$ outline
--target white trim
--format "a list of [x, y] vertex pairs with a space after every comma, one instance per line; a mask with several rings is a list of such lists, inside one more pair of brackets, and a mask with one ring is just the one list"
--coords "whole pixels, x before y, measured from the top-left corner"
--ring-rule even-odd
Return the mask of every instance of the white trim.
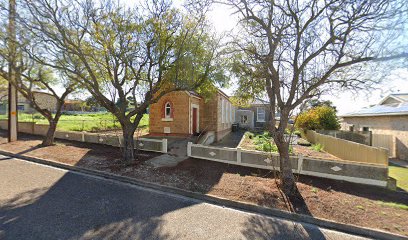
[[[255, 121], [260, 122], [265, 122], [266, 118], [266, 111], [264, 107], [256, 107], [257, 111], [257, 120]], [[260, 109], [263, 110], [263, 120], [261, 120], [259, 119], [259, 115], [260, 111], [259, 111]]]
[[[174, 109], [172, 109], [172, 104], [168, 101], [167, 101], [164, 106], [165, 119], [172, 119], [171, 116]], [[170, 110], [169, 116], [167, 113], [167, 108], [171, 109]], [[163, 122], [163, 119], [162, 120]]]
[[167, 139], [163, 138], [165, 139], [162, 139], [162, 151], [163, 153], [167, 153], [167, 148], [168, 144], [167, 143]]
[[225, 109], [224, 111], [225, 105], [225, 101], [223, 97], [221, 100], [221, 123], [225, 123], [225, 119], [223, 118], [225, 118], [224, 113]]
[[[192, 120], [191, 105], [191, 98], [189, 98], [189, 104], [188, 109], [189, 109], [188, 114], [188, 118], [189, 124], [188, 122], [189, 126], [189, 134], [192, 134], [192, 123], [191, 125]], [[188, 95], [188, 92], [187, 93]]]
[[342, 180], [350, 182], [358, 183], [362, 184], [373, 185], [377, 186], [386, 187], [387, 185], [387, 181], [385, 181], [370, 179], [354, 177], [338, 175], [329, 174], [325, 173], [314, 172], [310, 171], [301, 171], [301, 173], [300, 174], [312, 176], [327, 178], [338, 180]]
[[345, 118], [356, 117], [364, 117], [381, 116], [395, 116], [404, 115], [408, 115], [408, 112], [406, 111], [402, 112], [392, 112], [388, 113], [368, 114], [361, 114], [351, 115], [353, 114], [347, 115], [343, 115], [339, 117]]
[[378, 104], [378, 105], [382, 105], [384, 102], [390, 98], [392, 98], [400, 102], [400, 103], [404, 102], [404, 100], [394, 95], [390, 94], [389, 95], [383, 98]]
[[173, 120], [173, 118], [162, 118], [161, 121], [168, 122], [174, 121]]

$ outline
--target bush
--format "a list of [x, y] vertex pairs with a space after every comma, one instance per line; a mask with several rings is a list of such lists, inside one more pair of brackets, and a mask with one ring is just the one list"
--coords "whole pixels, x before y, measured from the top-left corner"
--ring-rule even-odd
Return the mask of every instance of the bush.
[[310, 109], [307, 111], [300, 114], [297, 119], [295, 126], [298, 128], [308, 130], [321, 130], [319, 129], [328, 130], [338, 130], [340, 127], [339, 121], [338, 121], [335, 110], [331, 107], [327, 106], [319, 106]]
[[323, 151], [323, 144], [322, 146], [319, 142], [319, 144], [313, 144], [310, 148], [316, 151], [321, 152]]
[[311, 146], [312, 144], [306, 140], [301, 138], [300, 137], [297, 141], [297, 144], [303, 146]]

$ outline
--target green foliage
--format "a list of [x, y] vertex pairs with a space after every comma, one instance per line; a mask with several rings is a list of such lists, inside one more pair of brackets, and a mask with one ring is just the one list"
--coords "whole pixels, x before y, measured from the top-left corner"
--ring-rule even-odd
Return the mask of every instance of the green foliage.
[[303, 146], [311, 146], [312, 144], [306, 140], [301, 138], [300, 137], [297, 141], [297, 144]]
[[338, 130], [340, 127], [340, 125], [336, 115], [336, 111], [332, 108], [327, 106], [319, 106], [310, 109], [300, 114], [299, 115], [295, 124], [296, 128], [310, 130], [322, 129], [325, 130]]
[[408, 168], [401, 167], [397, 166], [389, 166], [389, 176], [396, 179], [397, 181], [397, 187], [403, 190], [408, 192]]
[[[253, 139], [253, 142], [255, 146], [255, 149], [259, 151], [269, 152], [273, 152], [277, 153], [278, 152], [278, 148], [276, 144], [274, 144], [272, 136], [268, 133], [270, 132], [265, 131], [265, 132], [259, 134], [249, 133], [246, 136], [251, 139]], [[293, 149], [291, 146], [289, 149], [289, 153], [293, 153]]]
[[318, 144], [313, 144], [310, 148], [314, 150], [314, 151], [321, 152], [323, 151], [323, 144], [322, 146], [319, 142]]
[[255, 134], [250, 132], [246, 132], [245, 135], [247, 138], [252, 139], [254, 138]]
[[408, 212], [408, 205], [404, 204], [397, 203], [391, 202], [386, 202], [378, 201], [378, 204], [391, 207], [396, 208], [398, 208], [403, 210], [407, 210]]

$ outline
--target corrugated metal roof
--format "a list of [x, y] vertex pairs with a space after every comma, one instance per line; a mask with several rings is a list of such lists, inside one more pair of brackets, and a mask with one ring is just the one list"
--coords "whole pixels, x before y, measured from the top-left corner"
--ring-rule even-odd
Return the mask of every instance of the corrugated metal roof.
[[389, 95], [397, 98], [401, 100], [406, 102], [407, 100], [408, 102], [408, 93], [393, 93], [395, 94], [391, 94]]
[[342, 117], [365, 116], [374, 116], [395, 115], [408, 115], [408, 102], [401, 102], [403, 103], [391, 104], [381, 105], [377, 105], [370, 107], [364, 108], [360, 110], [343, 115]]

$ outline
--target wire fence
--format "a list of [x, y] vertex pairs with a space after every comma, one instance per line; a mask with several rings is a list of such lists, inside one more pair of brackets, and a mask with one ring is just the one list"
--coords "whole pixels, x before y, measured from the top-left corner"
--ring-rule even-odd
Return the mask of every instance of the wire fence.
[[[113, 116], [94, 116], [91, 114], [87, 115], [83, 114], [84, 115], [62, 115], [61, 119], [57, 122], [57, 129], [65, 131], [74, 131], [97, 132], [121, 132], [122, 130], [121, 126], [118, 120], [113, 118]], [[18, 122], [34, 122], [37, 124], [49, 124], [47, 120], [43, 116], [36, 114], [20, 114], [18, 118]], [[147, 121], [143, 121], [139, 125], [138, 131], [147, 131], [148, 129]], [[1, 114], [0, 116], [0, 120], [7, 120], [7, 115]], [[105, 119], [110, 118], [112, 119]]]

